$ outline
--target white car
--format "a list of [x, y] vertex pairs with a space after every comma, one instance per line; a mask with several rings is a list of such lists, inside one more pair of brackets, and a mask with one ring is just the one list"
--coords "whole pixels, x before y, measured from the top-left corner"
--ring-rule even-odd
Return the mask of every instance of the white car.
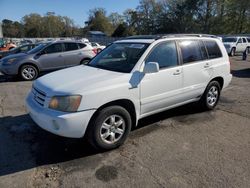
[[250, 44], [247, 39], [246, 37], [239, 37], [231, 36], [229, 37], [223, 37], [223, 39], [222, 40], [224, 45], [226, 49], [228, 54], [231, 56], [235, 56], [236, 53], [242, 53], [247, 50], [247, 52], [248, 52], [250, 48]]
[[220, 95], [221, 90], [228, 86], [232, 78], [230, 71], [230, 64], [228, 55], [221, 41], [214, 37], [204, 37], [200, 35], [169, 35], [160, 37], [133, 37], [115, 42], [109, 46], [95, 57], [91, 61], [88, 65], [83, 65], [58, 71], [41, 77], [34, 82], [32, 89], [26, 100], [27, 108], [32, 119], [42, 128], [52, 133], [66, 137], [79, 138], [86, 136], [89, 142], [95, 147], [101, 149], [112, 149], [121, 145], [126, 139], [132, 127], [137, 126], [138, 120], [156, 113], [192, 102], [197, 102], [204, 109], [211, 110], [217, 105]]
[[89, 43], [91, 44], [91, 46], [97, 50], [97, 53], [101, 52], [104, 48], [105, 48], [107, 47], [103, 45], [99, 45], [101, 44], [94, 42]]

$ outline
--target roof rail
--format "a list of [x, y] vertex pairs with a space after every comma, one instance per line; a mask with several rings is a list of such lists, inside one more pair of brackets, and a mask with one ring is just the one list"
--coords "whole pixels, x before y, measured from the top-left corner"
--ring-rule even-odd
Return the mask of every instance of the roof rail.
[[206, 37], [217, 38], [219, 37], [215, 35], [205, 34], [166, 34], [168, 35], [163, 35], [162, 38], [166, 38], [170, 37], [168, 38], [175, 37], [184, 37], [188, 36], [197, 37]]
[[122, 40], [138, 39], [151, 39], [156, 40], [166, 38], [182, 37], [192, 36], [193, 37], [206, 37], [217, 38], [219, 37], [215, 35], [203, 34], [160, 34], [156, 35], [137, 35], [128, 37]]

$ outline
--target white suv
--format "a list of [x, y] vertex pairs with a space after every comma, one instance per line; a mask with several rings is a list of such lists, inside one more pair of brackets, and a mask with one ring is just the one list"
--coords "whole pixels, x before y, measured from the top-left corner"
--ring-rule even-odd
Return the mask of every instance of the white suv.
[[250, 44], [247, 39], [246, 37], [239, 37], [232, 36], [228, 37], [223, 37], [222, 40], [224, 45], [226, 49], [228, 54], [231, 56], [235, 56], [236, 53], [242, 53], [247, 50], [247, 52], [248, 52], [250, 48]]
[[90, 143], [97, 148], [102, 149], [112, 149], [117, 147], [123, 143], [127, 137], [132, 127], [137, 125], [138, 120], [147, 116], [172, 108], [193, 102], [198, 101], [201, 108], [209, 110], [213, 109], [216, 105], [219, 99], [221, 90], [230, 84], [232, 76], [230, 73], [230, 64], [228, 55], [221, 41], [215, 37], [196, 35], [168, 35], [160, 37], [149, 36], [133, 37], [115, 42], [105, 49], [99, 54], [87, 65], [83, 65], [58, 71], [44, 76], [36, 80], [33, 84], [32, 90], [27, 97], [26, 102], [29, 113], [32, 118], [39, 126], [48, 131], [61, 136], [67, 137], [80, 138], [85, 135]]

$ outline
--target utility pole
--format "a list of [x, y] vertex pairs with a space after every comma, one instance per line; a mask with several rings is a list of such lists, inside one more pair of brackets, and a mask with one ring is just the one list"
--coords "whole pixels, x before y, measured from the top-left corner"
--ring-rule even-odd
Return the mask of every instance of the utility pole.
[[55, 14], [55, 12], [47, 12], [48, 19], [49, 33], [50, 36], [48, 37], [54, 37], [52, 36], [51, 25], [50, 20], [50, 16], [54, 16]]

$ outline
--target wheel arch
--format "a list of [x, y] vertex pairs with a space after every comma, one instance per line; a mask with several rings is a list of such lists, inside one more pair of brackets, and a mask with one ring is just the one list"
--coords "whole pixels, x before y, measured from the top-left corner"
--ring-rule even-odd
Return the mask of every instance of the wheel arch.
[[107, 107], [112, 106], [120, 106], [126, 109], [129, 113], [131, 117], [132, 123], [132, 128], [135, 128], [137, 124], [137, 119], [135, 106], [133, 102], [131, 100], [127, 99], [118, 99], [120, 100], [116, 100], [108, 102], [99, 107], [96, 111], [92, 116], [89, 122], [89, 124], [93, 121], [94, 117], [95, 119], [96, 117], [101, 110]]
[[224, 85], [224, 81], [223, 77], [219, 76], [214, 78], [209, 82], [209, 83], [213, 81], [217, 81], [220, 85], [221, 89], [222, 89]]
[[18, 69], [18, 73], [20, 74], [21, 68], [26, 65], [31, 65], [35, 67], [37, 70], [39, 74], [40, 70], [39, 67], [35, 64], [30, 62], [26, 62], [26, 63], [21, 64]]

